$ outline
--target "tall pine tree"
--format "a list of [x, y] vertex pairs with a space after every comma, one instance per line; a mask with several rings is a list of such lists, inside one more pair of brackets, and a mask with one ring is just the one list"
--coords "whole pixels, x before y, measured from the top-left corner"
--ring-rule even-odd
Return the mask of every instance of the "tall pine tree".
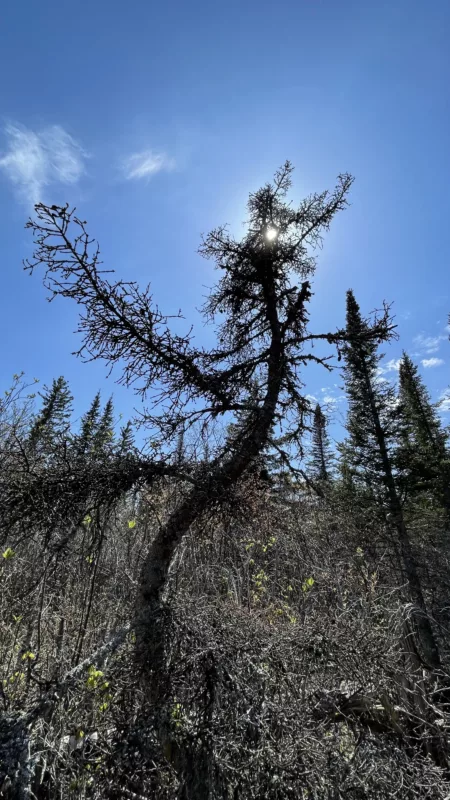
[[120, 456], [125, 456], [129, 455], [133, 452], [134, 446], [134, 437], [132, 424], [129, 420], [125, 426], [121, 427], [120, 434], [117, 445], [117, 454]]
[[97, 392], [87, 412], [82, 416], [81, 421], [80, 431], [77, 437], [76, 448], [79, 454], [81, 455], [89, 451], [92, 446], [93, 440], [97, 431], [98, 427], [100, 412], [100, 392]]
[[66, 380], [63, 376], [53, 380], [51, 388], [45, 387], [40, 395], [42, 402], [41, 409], [33, 421], [28, 438], [28, 444], [31, 450], [44, 452], [48, 447], [52, 446], [59, 437], [66, 435], [70, 428], [70, 421], [73, 398]]
[[107, 402], [103, 410], [101, 408], [100, 391], [95, 396], [88, 411], [82, 416], [80, 430], [76, 440], [76, 450], [80, 456], [84, 456], [90, 453], [98, 456], [106, 451], [110, 451], [114, 444], [114, 412], [113, 403], [111, 397]]
[[[438, 668], [440, 664], [439, 652], [424, 598], [418, 567], [405, 521], [395, 476], [393, 455], [398, 437], [399, 406], [393, 389], [380, 378], [378, 367], [381, 356], [377, 351], [377, 345], [369, 338], [370, 323], [363, 318], [352, 291], [347, 292], [346, 328], [348, 339], [343, 349], [345, 363], [344, 374], [349, 406], [347, 423], [348, 439], [345, 445], [345, 456], [359, 478], [367, 483], [385, 506], [392, 523], [401, 555], [402, 566], [408, 583], [410, 597], [414, 606], [414, 621], [425, 660], [433, 668]], [[376, 487], [381, 486], [381, 495]]]
[[95, 433], [93, 441], [94, 450], [98, 453], [111, 448], [114, 441], [114, 410], [112, 398], [109, 398], [104, 408], [99, 421], [98, 427]]
[[314, 410], [311, 449], [310, 468], [311, 474], [313, 479], [323, 482], [329, 481], [331, 477], [333, 469], [333, 458], [327, 430], [327, 420], [318, 402]]
[[402, 475], [406, 496], [413, 497], [424, 494], [432, 497], [450, 512], [449, 475], [447, 447], [447, 433], [443, 430], [436, 406], [433, 403], [415, 364], [407, 354], [403, 353], [399, 371], [399, 393], [401, 420], [398, 461]]
[[384, 486], [389, 482], [386, 458], [387, 452], [394, 448], [398, 437], [398, 404], [394, 388], [382, 378], [379, 372], [379, 363], [382, 357], [377, 350], [377, 344], [368, 338], [367, 333], [370, 329], [370, 323], [362, 317], [359, 307], [352, 292], [348, 291], [347, 299], [346, 330], [350, 340], [343, 348], [345, 365], [344, 370], [345, 387], [349, 405], [346, 428], [349, 435], [343, 446], [347, 466], [352, 472], [356, 483], [361, 483], [371, 488], [375, 494], [379, 495], [380, 484]]

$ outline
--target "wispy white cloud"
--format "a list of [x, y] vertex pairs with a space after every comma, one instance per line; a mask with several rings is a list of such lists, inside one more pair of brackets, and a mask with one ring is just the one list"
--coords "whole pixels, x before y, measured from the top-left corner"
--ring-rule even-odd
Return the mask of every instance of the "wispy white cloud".
[[122, 163], [122, 170], [126, 178], [129, 180], [149, 179], [161, 171], [171, 171], [175, 166], [175, 160], [164, 153], [158, 152], [151, 150], [135, 153], [125, 158]]
[[432, 357], [428, 359], [423, 359], [421, 362], [423, 367], [426, 368], [431, 368], [440, 366], [444, 364], [445, 363], [443, 359], [435, 357]]
[[394, 372], [398, 372], [400, 367], [401, 359], [390, 359], [389, 361], [381, 365], [377, 370], [377, 375], [383, 375], [387, 373]]
[[442, 341], [448, 340], [448, 335], [427, 336], [420, 332], [413, 340], [415, 345], [420, 348], [421, 351], [426, 354], [431, 354], [437, 352], [439, 349]]
[[0, 169], [12, 184], [19, 198], [26, 203], [34, 204], [42, 200], [45, 187], [59, 183], [68, 185], [77, 183], [85, 170], [85, 160], [87, 155], [81, 146], [61, 126], [55, 125], [36, 131], [17, 124], [8, 124], [3, 131], [7, 142], [7, 151], [0, 155]]
[[318, 401], [322, 407], [327, 406], [335, 406], [339, 403], [343, 403], [345, 399], [345, 395], [336, 393], [336, 389], [342, 390], [342, 386], [339, 386], [339, 384], [335, 383], [334, 386], [323, 386], [320, 390], [322, 393], [322, 397]]
[[346, 396], [342, 395], [338, 396], [329, 394], [328, 395], [324, 395], [322, 399], [322, 402], [327, 405], [335, 405], [344, 401]]

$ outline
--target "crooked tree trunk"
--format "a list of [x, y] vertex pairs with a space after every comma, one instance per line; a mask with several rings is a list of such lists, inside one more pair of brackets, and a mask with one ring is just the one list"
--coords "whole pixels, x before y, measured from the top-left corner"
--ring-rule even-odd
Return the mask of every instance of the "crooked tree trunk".
[[220, 498], [229, 486], [233, 485], [250, 466], [266, 442], [272, 426], [279, 391], [280, 381], [274, 380], [258, 421], [251, 434], [243, 440], [238, 450], [230, 460], [222, 466], [217, 466], [206, 480], [192, 489], [189, 495], [172, 514], [153, 539], [142, 570], [140, 593], [139, 612], [141, 618], [146, 608], [151, 614], [161, 605], [162, 595], [166, 584], [171, 563], [183, 538], [193, 524], [210, 504], [212, 499]]
[[212, 501], [220, 498], [248, 469], [266, 444], [273, 424], [283, 379], [283, 348], [281, 330], [276, 310], [274, 291], [272, 297], [268, 296], [268, 303], [272, 337], [268, 361], [268, 371], [266, 396], [259, 410], [248, 423], [248, 433], [244, 435], [233, 454], [223, 462], [218, 459], [213, 463], [210, 475], [192, 489], [189, 495], [173, 513], [154, 537], [143, 566], [137, 612], [139, 622], [136, 628], [136, 638], [138, 658], [142, 665], [148, 667], [152, 675], [152, 683], [164, 674], [164, 622], [162, 615], [164, 589], [167, 583], [170, 567], [182, 540], [191, 527]]
[[[282, 344], [276, 312], [272, 320], [272, 341], [268, 369], [268, 379], [266, 397], [260, 409], [249, 422], [247, 433], [242, 439], [234, 453], [224, 462], [216, 461], [209, 476], [193, 488], [188, 496], [172, 514], [153, 539], [142, 570], [141, 587], [137, 611], [136, 638], [136, 653], [138, 662], [146, 677], [146, 693], [151, 702], [162, 750], [168, 754], [176, 771], [182, 773], [185, 754], [178, 752], [167, 718], [167, 692], [171, 690], [166, 679], [165, 646], [166, 610], [163, 603], [163, 594], [167, 583], [171, 565], [183, 538], [212, 500], [219, 500], [226, 490], [236, 482], [251, 465], [266, 443], [272, 427], [282, 382], [283, 372]], [[208, 785], [197, 786], [201, 764], [192, 763], [192, 767], [198, 800], [207, 800], [210, 795]]]

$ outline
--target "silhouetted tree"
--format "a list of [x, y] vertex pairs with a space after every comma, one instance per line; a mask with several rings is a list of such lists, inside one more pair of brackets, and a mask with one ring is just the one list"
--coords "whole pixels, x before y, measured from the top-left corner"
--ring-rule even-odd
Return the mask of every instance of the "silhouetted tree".
[[426, 493], [432, 496], [450, 512], [449, 480], [450, 476], [447, 449], [447, 435], [442, 426], [436, 406], [432, 404], [430, 396], [418, 372], [418, 368], [407, 354], [403, 353], [399, 371], [399, 394], [401, 422], [400, 430], [398, 460], [403, 477], [403, 483], [408, 496], [416, 496], [422, 493]]
[[[368, 485], [385, 505], [397, 534], [401, 553], [402, 564], [408, 584], [411, 599], [415, 606], [415, 622], [426, 662], [433, 668], [439, 667], [440, 661], [438, 648], [429, 617], [419, 575], [418, 565], [415, 557], [406, 525], [394, 472], [394, 452], [398, 439], [398, 428], [399, 414], [394, 389], [383, 381], [379, 381], [378, 366], [381, 357], [377, 350], [377, 343], [366, 336], [371, 324], [363, 318], [352, 291], [347, 291], [347, 340], [343, 348], [345, 362], [344, 375], [349, 407], [346, 427], [349, 435], [343, 449], [347, 462], [361, 481]], [[377, 487], [381, 487], [382, 493], [377, 492]]]
[[312, 477], [317, 480], [323, 482], [327, 481], [331, 478], [333, 467], [333, 455], [330, 444], [327, 429], [327, 420], [318, 402], [314, 410], [313, 421], [311, 455], [311, 467]]
[[63, 376], [53, 381], [51, 388], [45, 387], [40, 395], [42, 400], [41, 408], [30, 430], [28, 445], [33, 449], [45, 450], [46, 446], [54, 444], [55, 440], [59, 437], [66, 435], [69, 429], [73, 397]]
[[100, 392], [97, 392], [88, 410], [82, 417], [80, 431], [75, 444], [76, 448], [80, 454], [84, 454], [92, 445], [93, 438], [97, 430], [101, 403]]
[[134, 447], [134, 436], [133, 429], [131, 421], [128, 421], [125, 426], [121, 427], [120, 434], [117, 446], [117, 453], [122, 456], [128, 454], [132, 452]]
[[[337, 345], [347, 338], [345, 330], [314, 333], [308, 329], [308, 303], [311, 296], [310, 280], [315, 271], [314, 251], [337, 212], [345, 208], [352, 179], [347, 175], [340, 176], [335, 191], [311, 195], [295, 209], [285, 199], [291, 184], [292, 166], [287, 162], [270, 183], [249, 197], [247, 231], [241, 241], [234, 240], [223, 226], [205, 237], [199, 253], [214, 261], [222, 276], [203, 307], [205, 320], [217, 330], [217, 344], [209, 350], [195, 345], [190, 331], [184, 335], [170, 332], [169, 320], [153, 302], [149, 286], [141, 290], [135, 282], [110, 282], [108, 273], [101, 269], [99, 246], [89, 237], [85, 224], [67, 207], [36, 205], [37, 218], [29, 223], [36, 241], [34, 259], [25, 266], [31, 271], [44, 266], [44, 281], [52, 296], [73, 299], [81, 309], [79, 328], [83, 340], [78, 354], [88, 360], [104, 360], [109, 368], [121, 367], [119, 382], [132, 387], [145, 399], [152, 395], [153, 406], [143, 415], [154, 447], [155, 459], [141, 461], [140, 466], [123, 476], [122, 489], [139, 481], [148, 482], [166, 470], [175, 475], [177, 467], [166, 458], [169, 447], [176, 449], [178, 436], [193, 425], [232, 416], [240, 436], [231, 435], [211, 458], [207, 469], [193, 470], [189, 477], [191, 488], [152, 540], [143, 566], [140, 596], [140, 619], [157, 619], [172, 559], [184, 535], [212, 503], [219, 503], [269, 444], [287, 460], [301, 452], [305, 416], [310, 406], [302, 391], [301, 368], [312, 362], [328, 366], [328, 358], [317, 356], [310, 346], [319, 341]], [[359, 338], [373, 342], [388, 339], [391, 327], [387, 313], [371, 327], [366, 325]], [[149, 630], [153, 638], [151, 668], [157, 672], [161, 666], [159, 641], [154, 640], [158, 626], [152, 623]], [[291, 284], [295, 274], [301, 285]]]

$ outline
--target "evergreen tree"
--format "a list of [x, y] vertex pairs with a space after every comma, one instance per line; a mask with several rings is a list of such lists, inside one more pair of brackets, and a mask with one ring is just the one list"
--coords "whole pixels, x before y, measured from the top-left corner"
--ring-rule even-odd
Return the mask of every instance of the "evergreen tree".
[[86, 463], [90, 461], [94, 462], [103, 457], [107, 458], [116, 456], [120, 458], [136, 454], [134, 446], [134, 436], [132, 423], [129, 421], [121, 428], [118, 436], [115, 435], [114, 416], [114, 408], [112, 398], [109, 399], [102, 410], [100, 392], [97, 392], [87, 412], [82, 416], [79, 434], [74, 437], [75, 441], [74, 450], [79, 461]]
[[117, 445], [117, 452], [119, 456], [125, 456], [131, 453], [134, 447], [134, 438], [132, 425], [129, 420], [126, 425], [121, 428], [119, 439]]
[[41, 394], [42, 406], [31, 427], [28, 442], [29, 446], [34, 450], [39, 446], [39, 450], [45, 450], [47, 445], [52, 444], [69, 430], [73, 398], [66, 380], [62, 376], [53, 381], [51, 388], [45, 387]]
[[337, 448], [339, 455], [339, 459], [337, 465], [337, 470], [340, 489], [343, 492], [348, 495], [353, 495], [356, 490], [354, 476], [354, 471], [349, 462], [348, 445], [347, 441], [342, 443], [338, 443]]
[[333, 453], [332, 455], [327, 429], [327, 420], [318, 402], [314, 410], [310, 467], [313, 478], [320, 481], [329, 481], [333, 468]]
[[346, 427], [349, 437], [340, 449], [345, 455], [347, 466], [352, 471], [355, 482], [369, 486], [378, 496], [380, 483], [386, 488], [388, 480], [384, 450], [392, 452], [397, 442], [399, 419], [398, 404], [394, 388], [379, 375], [379, 363], [382, 357], [377, 350], [377, 344], [368, 338], [367, 333], [370, 329], [370, 323], [362, 317], [359, 307], [352, 292], [348, 291], [347, 299], [346, 329], [350, 340], [343, 349], [345, 363], [344, 372], [345, 385], [349, 406]]
[[379, 379], [378, 366], [381, 357], [377, 352], [377, 346], [368, 335], [370, 328], [369, 322], [363, 318], [352, 291], [347, 291], [347, 340], [343, 348], [345, 362], [344, 375], [349, 405], [347, 424], [348, 439], [343, 448], [348, 462], [360, 479], [367, 484], [385, 507], [396, 533], [404, 572], [408, 583], [410, 596], [415, 608], [414, 619], [426, 662], [435, 669], [440, 665], [439, 652], [427, 610], [420, 579], [418, 567], [405, 521], [394, 471], [394, 454], [399, 432], [398, 404], [393, 388]]
[[114, 410], [112, 398], [109, 398], [102, 413], [96, 430], [93, 439], [93, 447], [96, 452], [100, 452], [112, 446], [114, 438]]
[[185, 439], [185, 432], [183, 428], [180, 432], [178, 437], [175, 458], [176, 456], [176, 462], [178, 466], [181, 466], [184, 461], [186, 456]]
[[403, 353], [399, 374], [399, 394], [401, 417], [400, 439], [398, 461], [404, 480], [405, 494], [416, 496], [422, 493], [431, 494], [450, 511], [450, 498], [448, 489], [447, 434], [443, 429], [437, 411], [436, 406], [432, 404], [430, 396], [418, 372], [418, 368], [407, 354]]
[[77, 438], [77, 442], [76, 446], [79, 454], [83, 454], [90, 449], [98, 428], [100, 412], [100, 392], [97, 392], [88, 411], [82, 416], [80, 432]]

